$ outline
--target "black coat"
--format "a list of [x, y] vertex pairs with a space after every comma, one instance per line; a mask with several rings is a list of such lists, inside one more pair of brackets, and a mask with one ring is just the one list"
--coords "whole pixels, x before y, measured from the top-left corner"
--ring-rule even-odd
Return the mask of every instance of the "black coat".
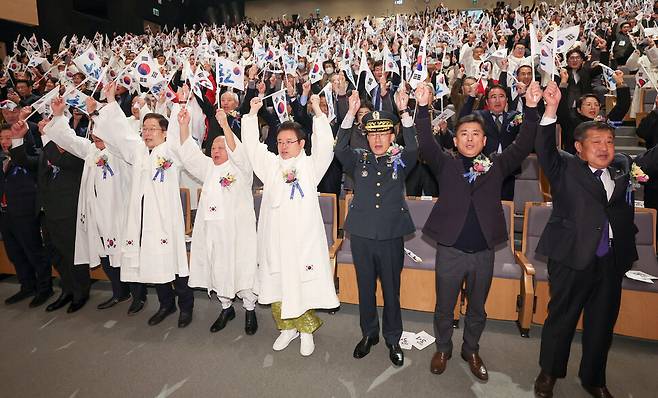
[[9, 154], [10, 158], [9, 164], [6, 173], [0, 166], [0, 197], [4, 196], [7, 204], [5, 212], [13, 217], [32, 217], [36, 216], [35, 212], [37, 192], [37, 185], [38, 155], [35, 151], [29, 133], [24, 140], [24, 144], [11, 149]]
[[420, 106], [416, 119], [421, 159], [425, 160], [436, 177], [441, 188], [441, 196], [435, 205], [422, 231], [435, 241], [444, 246], [453, 246], [459, 236], [467, 217], [472, 202], [489, 249], [508, 240], [507, 224], [500, 200], [503, 181], [518, 168], [532, 150], [534, 145], [539, 116], [535, 108], [524, 108], [524, 121], [521, 125], [521, 132], [516, 140], [499, 154], [494, 152], [491, 156], [492, 165], [490, 170], [477, 178], [473, 184], [469, 184], [464, 175], [464, 167], [461, 159], [443, 150], [435, 140], [431, 130], [431, 122], [426, 108]]
[[[58, 220], [76, 216], [78, 197], [83, 169], [84, 161], [67, 152], [61, 152], [53, 141], [46, 143], [39, 159], [38, 174], [38, 207], [44, 210], [47, 219]], [[74, 233], [76, 231], [66, 231]]]
[[497, 152], [499, 145], [504, 149], [514, 142], [520, 130], [519, 124], [513, 125], [512, 120], [520, 113], [515, 111], [509, 112], [504, 112], [502, 125], [500, 131], [498, 130], [490, 110], [472, 110], [475, 98], [469, 95], [460, 113], [460, 118], [470, 114], [481, 116], [485, 123], [485, 133], [487, 140], [483, 153], [488, 156], [493, 153]]
[[[609, 202], [602, 184], [596, 178], [585, 161], [576, 156], [557, 149], [555, 139], [555, 124], [539, 128], [540, 132], [537, 136], [536, 149], [541, 167], [550, 182], [553, 205], [552, 214], [538, 244], [537, 252], [558, 263], [577, 270], [584, 270], [594, 259], [596, 249], [601, 238], [605, 219], [608, 219], [613, 232], [616, 264], [626, 270], [630, 269], [632, 262], [638, 259], [635, 243], [635, 236], [637, 229], [634, 224], [634, 206], [627, 199], [627, 190], [629, 186], [629, 172], [632, 161], [628, 155], [617, 154], [608, 169], [616, 185]], [[658, 152], [650, 151], [637, 157], [636, 161], [646, 172], [650, 165], [655, 170], [658, 163]]]

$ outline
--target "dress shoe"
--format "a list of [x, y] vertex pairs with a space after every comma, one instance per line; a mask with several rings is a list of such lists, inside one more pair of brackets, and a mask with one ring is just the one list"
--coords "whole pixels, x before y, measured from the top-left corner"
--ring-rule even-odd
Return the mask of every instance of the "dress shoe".
[[281, 351], [287, 347], [290, 343], [290, 342], [296, 338], [300, 335], [297, 329], [290, 329], [286, 330], [282, 330], [280, 335], [275, 341], [273, 345], [273, 351]]
[[62, 293], [57, 299], [57, 300], [46, 307], [46, 312], [51, 312], [59, 309], [63, 307], [69, 303], [73, 300], [73, 296]]
[[112, 297], [106, 301], [97, 305], [97, 309], [101, 310], [106, 309], [108, 309], [122, 302], [124, 302], [130, 299], [130, 298], [129, 294], [128, 296], [118, 298]]
[[179, 315], [178, 324], [178, 328], [183, 328], [187, 326], [191, 323], [193, 318], [193, 313], [191, 312], [192, 311], [188, 312], [181, 311]]
[[437, 351], [433, 356], [431, 363], [430, 369], [431, 373], [440, 375], [444, 372], [447, 366], [447, 362], [451, 357], [450, 353], [441, 352]]
[[258, 329], [258, 324], [256, 315], [255, 310], [246, 310], [245, 319], [245, 333], [248, 335], [254, 335]]
[[160, 308], [148, 321], [148, 325], [152, 326], [156, 325], [162, 322], [166, 317], [175, 312], [176, 312], [176, 308], [177, 307], [174, 306], [167, 308], [160, 307]]
[[553, 388], [556, 381], [556, 378], [546, 373], [542, 370], [537, 377], [535, 381], [534, 388], [535, 396], [539, 398], [553, 398]]
[[364, 336], [356, 346], [353, 353], [353, 357], [359, 359], [365, 357], [369, 353], [372, 346], [378, 344], [379, 340], [379, 336], [372, 337], [368, 336]]
[[144, 308], [146, 300], [133, 299], [127, 313], [128, 316], [132, 316], [138, 313]]
[[227, 324], [231, 320], [235, 318], [235, 311], [232, 305], [231, 307], [222, 310], [219, 316], [216, 321], [211, 325], [210, 331], [213, 333], [217, 332], [223, 329]]
[[404, 355], [401, 348], [399, 344], [394, 344], [392, 345], [387, 343], [387, 347], [389, 348], [389, 358], [393, 364], [393, 365], [398, 366], [402, 366], [404, 363]]
[[84, 298], [79, 300], [73, 300], [67, 309], [67, 313], [72, 313], [76, 312], [81, 309], [85, 305], [89, 298], [88, 296]]
[[605, 386], [601, 387], [595, 387], [587, 386], [583, 385], [583, 387], [592, 397], [599, 398], [614, 398]]
[[462, 353], [462, 358], [467, 362], [472, 373], [475, 377], [483, 381], [488, 381], [488, 372], [482, 360], [477, 353], [469, 354]]
[[34, 297], [29, 304], [29, 308], [34, 308], [43, 305], [54, 293], [55, 292], [51, 289], [47, 290], [48, 291], [37, 293]]
[[315, 346], [314, 342], [313, 335], [309, 333], [301, 333], [300, 336], [300, 354], [303, 356], [310, 356], [314, 351]]
[[5, 300], [5, 304], [9, 305], [17, 303], [27, 298], [31, 297], [35, 295], [35, 291], [34, 290], [30, 290], [20, 289], [17, 293], [9, 297]]

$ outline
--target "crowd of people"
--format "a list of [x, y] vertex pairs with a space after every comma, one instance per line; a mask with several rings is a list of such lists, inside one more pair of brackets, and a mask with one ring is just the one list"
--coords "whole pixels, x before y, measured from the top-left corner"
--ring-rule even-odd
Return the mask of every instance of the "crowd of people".
[[[179, 310], [178, 327], [192, 323], [195, 287], [216, 296], [222, 309], [209, 331], [218, 332], [236, 317], [235, 298], [243, 300], [246, 334], [257, 333], [256, 304], [269, 304], [279, 333], [272, 348], [281, 351], [299, 336], [301, 356], [314, 352], [313, 334], [323, 323], [314, 310], [339, 308], [317, 193], [354, 193], [343, 229], [350, 241], [357, 278], [362, 339], [354, 348], [354, 358], [364, 358], [379, 341], [380, 329], [375, 297], [376, 279], [381, 280], [384, 308], [381, 331], [394, 366], [403, 366], [400, 278], [404, 257], [404, 237], [415, 230], [404, 196], [440, 196], [424, 226], [424, 233], [437, 244], [435, 332], [437, 350], [430, 364], [431, 373], [442, 374], [452, 355], [453, 310], [463, 282], [468, 302], [461, 355], [477, 378], [487, 381], [489, 373], [478, 351], [487, 316], [484, 307], [492, 280], [495, 247], [509, 239], [500, 201], [514, 198], [514, 181], [524, 159], [534, 150], [551, 185], [553, 212], [537, 250], [548, 258], [551, 299], [543, 333], [535, 395], [550, 398], [556, 379], [565, 377], [571, 342], [580, 314], [584, 311], [583, 354], [579, 375], [584, 388], [595, 397], [609, 397], [604, 370], [618, 311], [623, 274], [636, 261], [633, 188], [647, 179], [646, 205], [658, 204], [651, 177], [658, 176], [658, 155], [653, 149], [634, 158], [614, 152], [614, 132], [626, 116], [640, 113], [639, 90], [658, 87], [658, 2], [621, 0], [512, 8], [501, 4], [491, 11], [455, 11], [440, 7], [417, 14], [358, 19], [350, 18], [275, 19], [260, 22], [246, 21], [234, 27], [209, 25], [160, 32], [63, 38], [57, 51], [35, 37], [18, 37], [0, 72], [0, 105], [4, 122], [0, 127], [2, 154], [0, 227], [4, 244], [22, 288], [4, 301], [9, 305], [31, 297], [30, 308], [44, 305], [53, 295], [51, 263], [59, 274], [61, 293], [45, 310], [77, 312], [89, 301], [90, 268], [100, 265], [112, 284], [112, 297], [97, 305], [101, 311], [131, 299], [128, 315], [140, 313], [147, 299], [147, 285], [155, 287], [160, 309], [147, 320], [152, 327]], [[191, 241], [187, 248], [179, 188], [201, 186]], [[637, 130], [651, 148], [656, 141], [658, 110], [653, 109]], [[254, 189], [263, 190], [257, 219], [254, 207]], [[637, 75], [632, 96], [623, 73]], [[605, 95], [616, 95], [615, 107], [605, 110]]]

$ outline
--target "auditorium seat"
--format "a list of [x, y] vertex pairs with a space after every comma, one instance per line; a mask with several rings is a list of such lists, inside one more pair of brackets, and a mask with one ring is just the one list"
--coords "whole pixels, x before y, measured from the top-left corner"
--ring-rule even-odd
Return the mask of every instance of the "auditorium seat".
[[523, 228], [523, 213], [526, 202], [534, 202], [543, 200], [543, 196], [540, 185], [539, 174], [539, 163], [535, 154], [530, 154], [523, 162], [521, 168], [521, 173], [515, 177], [514, 200], [514, 232], [521, 233]]
[[493, 278], [491, 287], [485, 307], [489, 319], [512, 320], [516, 321], [522, 337], [529, 337], [529, 332], [534, 294], [533, 278], [534, 270], [522, 263], [515, 261], [513, 233], [513, 225], [514, 203], [507, 201], [502, 201], [503, 209], [509, 235], [508, 242], [496, 248], [495, 254]]
[[[622, 301], [618, 319], [614, 331], [618, 334], [649, 339], [658, 340], [658, 314], [658, 289], [658, 285], [639, 282], [624, 278], [622, 285]], [[534, 323], [544, 324], [547, 314], [547, 308], [550, 295], [548, 285], [547, 258], [535, 252], [540, 237], [550, 217], [552, 209], [548, 203], [528, 203], [526, 207], [522, 251], [516, 255], [521, 261], [525, 261], [535, 269], [535, 311], [532, 319]], [[656, 258], [656, 239], [655, 235], [656, 217], [656, 211], [652, 209], [635, 208], [635, 223], [639, 230], [636, 236], [636, 245], [638, 252], [639, 260], [633, 264], [633, 269], [640, 270], [658, 277], [658, 262]], [[578, 322], [578, 328], [582, 327], [582, 322]]]

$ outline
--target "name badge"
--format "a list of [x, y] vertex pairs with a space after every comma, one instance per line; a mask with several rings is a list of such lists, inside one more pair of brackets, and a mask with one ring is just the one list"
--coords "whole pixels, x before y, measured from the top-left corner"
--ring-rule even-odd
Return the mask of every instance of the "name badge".
[[618, 44], [619, 46], [623, 46], [625, 45], [625, 41], [623, 40], [621, 42], [620, 40]]

